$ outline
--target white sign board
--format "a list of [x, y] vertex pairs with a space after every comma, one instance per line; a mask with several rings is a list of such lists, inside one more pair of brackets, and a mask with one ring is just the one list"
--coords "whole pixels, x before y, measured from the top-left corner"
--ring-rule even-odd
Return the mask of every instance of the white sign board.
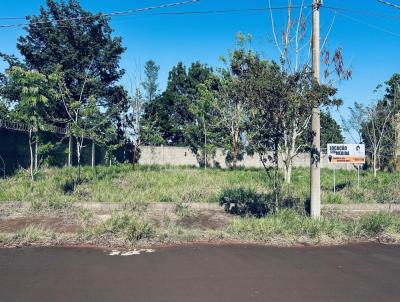
[[330, 163], [343, 163], [364, 164], [365, 162], [365, 144], [328, 144], [327, 149], [328, 159]]

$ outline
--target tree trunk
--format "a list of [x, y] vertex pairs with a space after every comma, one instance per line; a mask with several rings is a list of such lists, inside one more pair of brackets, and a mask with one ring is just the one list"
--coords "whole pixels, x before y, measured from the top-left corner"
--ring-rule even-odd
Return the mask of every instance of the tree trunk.
[[279, 145], [276, 141], [275, 143], [274, 150], [273, 158], [274, 156], [274, 186], [273, 188], [275, 200], [274, 201], [274, 213], [276, 213], [278, 211], [280, 195], [279, 188]]
[[[78, 171], [77, 182], [79, 183], [81, 179], [81, 153], [82, 145], [79, 141], [80, 138], [77, 138], [77, 159]], [[83, 140], [82, 138], [82, 142], [83, 144]]]
[[34, 160], [33, 149], [32, 144], [33, 146], [32, 137], [32, 129], [29, 129], [29, 141], [30, 159], [30, 171], [31, 179], [34, 180]]
[[[136, 165], [137, 148], [136, 144], [133, 144], [132, 149], [132, 167], [133, 171], [135, 171]], [[111, 157], [110, 158], [111, 160]]]
[[70, 167], [72, 166], [72, 146], [73, 140], [72, 142], [72, 137], [73, 136], [69, 135], [68, 144], [68, 159], [67, 166]]
[[236, 170], [237, 166], [238, 156], [238, 136], [236, 131], [232, 137], [232, 169], [235, 170]]
[[293, 166], [292, 161], [291, 159], [287, 159], [287, 161], [285, 163], [285, 183], [287, 184], [291, 184], [291, 180], [292, 168]]
[[207, 133], [205, 123], [203, 120], [204, 137], [204, 168], [206, 171], [207, 167]]
[[373, 167], [374, 177], [377, 177], [377, 154], [375, 150], [373, 153]]
[[36, 131], [35, 138], [35, 144], [34, 163], [34, 167], [35, 171], [38, 171], [38, 136]]

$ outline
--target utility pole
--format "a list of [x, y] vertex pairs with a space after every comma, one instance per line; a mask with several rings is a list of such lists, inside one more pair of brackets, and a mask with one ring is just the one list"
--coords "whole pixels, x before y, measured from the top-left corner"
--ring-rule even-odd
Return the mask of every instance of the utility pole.
[[[311, 196], [311, 217], [318, 219], [320, 216], [321, 201], [320, 184], [320, 150], [321, 152], [320, 143], [320, 108], [318, 103], [312, 108], [312, 128], [313, 136], [310, 167], [311, 182], [310, 186]], [[313, 0], [312, 37], [312, 65], [313, 75], [318, 84], [320, 81], [320, 11], [320, 7], [322, 4], [322, 0]]]

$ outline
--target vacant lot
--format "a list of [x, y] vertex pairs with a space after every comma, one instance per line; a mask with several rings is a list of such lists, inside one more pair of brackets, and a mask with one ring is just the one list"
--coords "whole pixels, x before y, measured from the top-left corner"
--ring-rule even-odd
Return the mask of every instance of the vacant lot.
[[[36, 204], [45, 203], [55, 206], [77, 201], [82, 202], [140, 202], [144, 203], [155, 202], [216, 202], [220, 193], [227, 189], [238, 188], [251, 188], [261, 192], [267, 192], [269, 188], [269, 180], [265, 172], [261, 169], [245, 169], [236, 171], [212, 169], [207, 170], [189, 167], [175, 167], [139, 166], [135, 172], [130, 165], [124, 164], [110, 167], [99, 166], [94, 170], [89, 167], [83, 167], [82, 180], [78, 185], [75, 181], [77, 172], [76, 168], [66, 169], [45, 169], [38, 173], [33, 183], [25, 173], [21, 172], [12, 177], [0, 181], [0, 201], [27, 201]], [[375, 179], [370, 171], [362, 171], [360, 189], [357, 188], [357, 171], [336, 170], [336, 193], [333, 192], [333, 170], [322, 170], [322, 197], [323, 203], [395, 203], [400, 201], [400, 173], [379, 173]], [[284, 186], [284, 193], [297, 198], [302, 202], [307, 198], [309, 187], [309, 169], [294, 169], [293, 174], [293, 183], [289, 186]]]

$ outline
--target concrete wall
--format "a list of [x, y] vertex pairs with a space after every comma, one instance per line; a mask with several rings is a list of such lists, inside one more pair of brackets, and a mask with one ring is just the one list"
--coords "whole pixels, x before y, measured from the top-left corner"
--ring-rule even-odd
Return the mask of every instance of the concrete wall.
[[[151, 165], [168, 165], [177, 166], [181, 165], [200, 166], [195, 156], [188, 147], [167, 147], [165, 146], [157, 147], [141, 146], [141, 156], [139, 162], [140, 164]], [[238, 162], [238, 166], [260, 168], [263, 166], [257, 154], [253, 156], [245, 155], [243, 160]], [[348, 164], [330, 164], [326, 155], [322, 155], [321, 164], [322, 168], [327, 168], [331, 169], [335, 167], [337, 169], [346, 169], [350, 170], [356, 168], [352, 165]], [[302, 153], [295, 157], [294, 162], [294, 167], [310, 167], [310, 157], [308, 153]], [[214, 165], [218, 165], [223, 168], [227, 167], [225, 160], [225, 155], [222, 150], [218, 150], [214, 160]], [[280, 166], [284, 166], [281, 159]]]

